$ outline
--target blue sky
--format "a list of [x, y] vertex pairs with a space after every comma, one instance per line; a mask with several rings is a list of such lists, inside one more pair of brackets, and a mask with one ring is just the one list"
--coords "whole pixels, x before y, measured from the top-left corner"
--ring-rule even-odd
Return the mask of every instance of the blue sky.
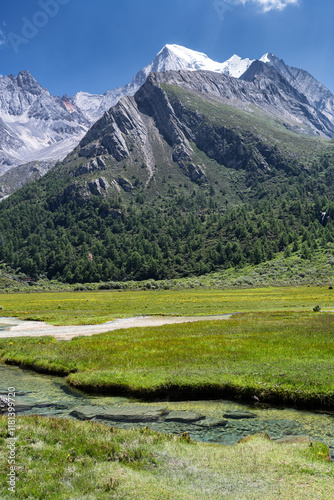
[[54, 95], [73, 94], [81, 89], [96, 94], [128, 83], [138, 70], [149, 63], [166, 43], [176, 43], [205, 53], [214, 60], [223, 62], [235, 53], [242, 57], [259, 58], [266, 52], [272, 52], [290, 65], [306, 69], [334, 93], [334, 0], [121, 0], [13, 0], [6, 2], [2, 0], [0, 17], [0, 75], [16, 74], [23, 69], [29, 70], [38, 81]]

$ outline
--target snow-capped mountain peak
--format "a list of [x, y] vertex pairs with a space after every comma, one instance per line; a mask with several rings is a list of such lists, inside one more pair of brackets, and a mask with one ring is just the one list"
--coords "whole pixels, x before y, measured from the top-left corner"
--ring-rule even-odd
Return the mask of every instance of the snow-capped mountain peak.
[[247, 58], [245, 59], [240, 58], [239, 56], [234, 54], [230, 59], [221, 64], [222, 72], [223, 73], [227, 74], [236, 78], [239, 78], [249, 67], [254, 61]]
[[102, 116], [103, 113], [116, 104], [121, 97], [132, 95], [144, 84], [149, 74], [153, 72], [180, 71], [178, 70], [191, 71], [210, 71], [218, 73], [226, 74], [233, 77], [238, 78], [246, 71], [253, 61], [249, 59], [243, 59], [236, 55], [224, 62], [220, 63], [209, 58], [206, 54], [175, 44], [166, 44], [158, 53], [152, 62], [138, 72], [129, 84], [124, 87], [109, 91], [102, 95], [95, 95], [84, 92], [78, 92], [72, 99], [73, 104], [79, 108], [85, 115], [87, 119], [93, 122]]
[[144, 69], [148, 71], [148, 75], [151, 71], [163, 72], [171, 70], [204, 71], [210, 71], [227, 74], [234, 77], [238, 77], [247, 70], [252, 61], [248, 59], [243, 59], [236, 55], [233, 55], [228, 61], [221, 63], [210, 59], [206, 54], [192, 50], [176, 44], [170, 45], [169, 44], [164, 46], [162, 50], [157, 55], [153, 62]]
[[26, 91], [32, 92], [32, 93], [37, 91], [39, 93], [44, 90], [31, 74], [28, 70], [24, 70], [20, 72], [19, 71], [17, 78], [16, 77], [16, 82], [18, 86]]
[[225, 72], [222, 63], [216, 62], [209, 58], [206, 54], [199, 52], [174, 44], [173, 45], [167, 44], [163, 48], [157, 55], [153, 61], [139, 72], [132, 81], [133, 84], [138, 85], [142, 85], [146, 80], [148, 76], [151, 72], [160, 72], [186, 70], [189, 71], [212, 71], [221, 73]]
[[0, 174], [14, 166], [32, 161], [41, 160], [55, 161], [64, 157], [77, 143], [89, 127], [89, 123], [78, 109], [74, 108], [73, 104], [67, 99], [52, 96], [49, 92], [40, 85], [28, 71], [24, 70], [16, 76], [12, 75], [0, 77]]
[[152, 67], [152, 71], [164, 72], [170, 70], [181, 70], [200, 71], [198, 70], [216, 71], [220, 69], [220, 63], [216, 62], [209, 58], [206, 54], [199, 52], [174, 44], [173, 45], [167, 44], [163, 48], [157, 55], [153, 62], [146, 68], [148, 69]]
[[269, 63], [273, 62], [278, 59], [274, 54], [270, 53], [267, 53], [263, 55], [259, 60], [264, 63]]

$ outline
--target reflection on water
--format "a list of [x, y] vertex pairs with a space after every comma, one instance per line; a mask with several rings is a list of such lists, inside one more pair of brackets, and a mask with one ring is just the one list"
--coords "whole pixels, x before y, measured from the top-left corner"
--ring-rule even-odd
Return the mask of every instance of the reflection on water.
[[[132, 427], [149, 426], [157, 431], [171, 433], [188, 432], [194, 440], [228, 444], [232, 444], [238, 441], [241, 437], [259, 432], [267, 432], [273, 440], [288, 435], [306, 435], [315, 440], [320, 440], [326, 443], [331, 449], [334, 457], [334, 415], [323, 413], [314, 413], [289, 409], [251, 407], [234, 402], [222, 400], [210, 401], [159, 402], [159, 407], [164, 406], [168, 411], [183, 410], [200, 413], [208, 419], [221, 419], [225, 413], [239, 411], [255, 413], [255, 418], [229, 419], [227, 424], [222, 427], [202, 427], [194, 423], [161, 421], [137, 424], [105, 421], [106, 424], [127, 428]], [[125, 407], [140, 405], [154, 406], [158, 403], [146, 403], [128, 398], [87, 395], [66, 385], [64, 378], [40, 374], [27, 370], [0, 364], [0, 395], [6, 395], [8, 387], [15, 387], [17, 395], [16, 400], [16, 405], [26, 408], [25, 414], [36, 414], [68, 418], [71, 411], [79, 406], [98, 406], [106, 408]]]

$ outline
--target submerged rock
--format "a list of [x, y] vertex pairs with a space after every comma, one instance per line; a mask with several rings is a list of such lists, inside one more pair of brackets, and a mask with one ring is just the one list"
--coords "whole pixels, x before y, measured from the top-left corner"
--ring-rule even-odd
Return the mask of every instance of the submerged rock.
[[156, 408], [144, 407], [132, 406], [134, 407], [129, 407], [109, 409], [103, 412], [99, 412], [96, 416], [97, 419], [103, 419], [115, 421], [132, 422], [150, 422], [159, 420], [166, 411], [166, 409], [157, 407]]
[[272, 428], [276, 428], [285, 434], [292, 435], [296, 435], [297, 433], [302, 431], [302, 427], [299, 423], [292, 420], [286, 419], [284, 420], [274, 420], [270, 422], [270, 424]]
[[228, 422], [228, 420], [224, 419], [204, 418], [206, 419], [198, 421], [197, 420], [196, 425], [203, 427], [209, 428], [210, 427], [217, 427], [226, 426], [226, 425]]
[[156, 407], [152, 408], [147, 406], [130, 406], [111, 408], [88, 406], [82, 406], [72, 410], [70, 415], [81, 420], [89, 420], [93, 418], [101, 420], [107, 420], [123, 422], [150, 422], [159, 420], [166, 412], [166, 409], [162, 407]]
[[223, 414], [223, 417], [227, 419], [242, 419], [255, 418], [258, 416], [255, 414], [250, 412], [232, 411], [231, 412], [227, 412]]
[[205, 417], [199, 413], [182, 410], [176, 411], [178, 410], [174, 411], [170, 411], [166, 416], [164, 420], [166, 421], [185, 422], [194, 422], [205, 419]]
[[[31, 410], [35, 408], [50, 407], [54, 405], [47, 403], [43, 403], [37, 404], [39, 403], [26, 403], [25, 401], [21, 399], [15, 398], [15, 403], [12, 408], [15, 413], [19, 413]], [[8, 400], [6, 397], [0, 396], [0, 415], [4, 415], [7, 414], [8, 408]]]
[[95, 417], [96, 413], [99, 409], [99, 407], [97, 407], [86, 405], [88, 406], [83, 406], [76, 408], [71, 411], [69, 415], [74, 417], [80, 420], [89, 420]]

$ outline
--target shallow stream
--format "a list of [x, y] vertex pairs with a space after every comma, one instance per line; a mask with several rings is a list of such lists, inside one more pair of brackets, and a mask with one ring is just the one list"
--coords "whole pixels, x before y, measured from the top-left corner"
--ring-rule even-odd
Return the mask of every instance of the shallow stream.
[[[157, 431], [169, 433], [179, 433], [188, 432], [193, 440], [229, 444], [233, 444], [243, 437], [260, 432], [266, 432], [274, 440], [290, 435], [297, 436], [301, 435], [325, 442], [330, 448], [334, 459], [334, 415], [329, 413], [318, 413], [282, 408], [251, 406], [225, 400], [191, 401], [174, 402], [170, 401], [158, 401], [151, 403], [125, 398], [88, 395], [72, 388], [67, 385], [64, 378], [41, 374], [11, 366], [0, 364], [0, 395], [6, 397], [9, 386], [16, 389], [16, 407], [20, 414], [34, 414], [67, 418], [75, 418], [71, 413], [80, 418], [81, 409], [90, 419], [123, 428], [148, 426]], [[152, 414], [158, 409], [164, 409], [161, 417], [154, 419], [139, 418], [131, 420], [118, 414], [143, 413], [143, 408]], [[117, 418], [109, 417], [116, 413]], [[102, 417], [107, 413], [107, 419]]]

